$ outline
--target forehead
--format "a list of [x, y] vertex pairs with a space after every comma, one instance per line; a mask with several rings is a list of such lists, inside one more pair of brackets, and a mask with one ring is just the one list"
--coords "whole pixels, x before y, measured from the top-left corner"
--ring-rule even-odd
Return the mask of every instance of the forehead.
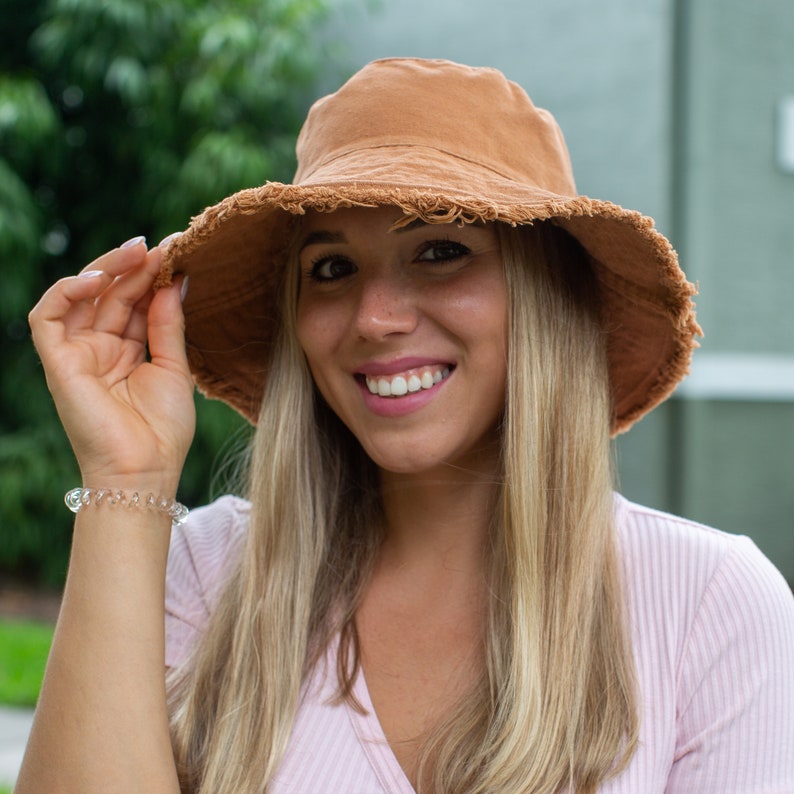
[[347, 242], [359, 234], [369, 237], [373, 235], [400, 235], [422, 229], [439, 229], [478, 230], [481, 236], [484, 230], [488, 230], [490, 236], [495, 237], [494, 224], [481, 221], [470, 223], [458, 221], [429, 222], [392, 205], [375, 207], [347, 207], [324, 213], [310, 208], [301, 219], [300, 230], [298, 237], [300, 249], [312, 244], [335, 243]]
[[[387, 231], [392, 230], [394, 226], [405, 218], [405, 213], [398, 207], [387, 205], [378, 207], [346, 207], [337, 209], [331, 212], [322, 212], [312, 209], [308, 209], [302, 220], [302, 227], [305, 235], [320, 230], [327, 230], [351, 228], [379, 229]], [[416, 220], [408, 224], [413, 227], [425, 224], [420, 220]]]

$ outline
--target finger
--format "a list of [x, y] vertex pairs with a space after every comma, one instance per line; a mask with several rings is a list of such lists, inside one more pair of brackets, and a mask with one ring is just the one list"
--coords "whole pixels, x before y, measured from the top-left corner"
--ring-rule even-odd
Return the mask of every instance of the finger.
[[46, 330], [43, 324], [55, 322], [66, 323], [69, 316], [71, 325], [80, 328], [89, 328], [94, 316], [93, 302], [112, 282], [114, 277], [141, 263], [145, 259], [146, 247], [139, 241], [143, 238], [134, 238], [134, 245], [114, 249], [99, 257], [83, 269], [78, 276], [62, 279], [47, 290], [29, 315], [29, 321], [35, 337], [43, 331], [53, 333], [64, 330], [50, 327]]
[[144, 237], [137, 237], [101, 255], [84, 268], [81, 273], [98, 270], [105, 272], [114, 277], [121, 275], [134, 267], [141, 265], [147, 253], [147, 249]]
[[[131, 269], [116, 277], [111, 285], [102, 294], [97, 301], [94, 327], [95, 331], [124, 336], [142, 300], [151, 293], [152, 284], [160, 269], [161, 251], [156, 248], [148, 252], [138, 267]], [[133, 325], [140, 331], [140, 321]]]
[[148, 339], [149, 353], [152, 363], [181, 371], [189, 376], [189, 366], [187, 360], [184, 331], [184, 318], [181, 294], [184, 277], [175, 278], [171, 286], [159, 289], [152, 299], [148, 314]]
[[100, 270], [84, 271], [82, 275], [65, 278], [58, 281], [47, 290], [29, 315], [29, 321], [34, 341], [40, 352], [64, 342], [67, 336], [67, 329], [89, 328], [93, 319], [94, 301], [109, 284], [110, 278]]
[[124, 339], [131, 340], [146, 345], [148, 338], [148, 314], [152, 299], [154, 295], [154, 291], [149, 291], [132, 307], [132, 311], [127, 326], [124, 330], [123, 335]]
[[[148, 337], [148, 313], [152, 298], [155, 293], [153, 289], [144, 294], [133, 306], [128, 324], [124, 331], [124, 337], [145, 344]], [[182, 232], [176, 232], [164, 238], [148, 255], [147, 270], [159, 276], [161, 265], [162, 253], [172, 241], [182, 234]], [[186, 283], [183, 278], [180, 283]]]

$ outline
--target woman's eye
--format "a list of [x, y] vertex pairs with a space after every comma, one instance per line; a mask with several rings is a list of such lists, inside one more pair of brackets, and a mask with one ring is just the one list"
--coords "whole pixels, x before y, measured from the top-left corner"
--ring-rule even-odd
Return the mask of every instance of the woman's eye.
[[313, 262], [308, 274], [313, 281], [320, 282], [328, 282], [337, 280], [355, 272], [355, 266], [347, 259], [340, 257], [323, 257]]
[[422, 247], [417, 258], [419, 261], [442, 262], [454, 260], [466, 255], [470, 253], [470, 249], [464, 245], [456, 242], [448, 241], [430, 241]]

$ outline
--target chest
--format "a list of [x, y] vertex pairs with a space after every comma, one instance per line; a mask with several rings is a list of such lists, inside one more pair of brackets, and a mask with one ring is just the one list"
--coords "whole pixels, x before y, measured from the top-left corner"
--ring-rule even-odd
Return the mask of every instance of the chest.
[[415, 783], [419, 752], [430, 733], [459, 707], [481, 678], [483, 669], [482, 616], [468, 609], [464, 614], [454, 614], [450, 611], [429, 609], [423, 612], [368, 609], [365, 603], [357, 616], [362, 666], [374, 710], [390, 748], [410, 780]]

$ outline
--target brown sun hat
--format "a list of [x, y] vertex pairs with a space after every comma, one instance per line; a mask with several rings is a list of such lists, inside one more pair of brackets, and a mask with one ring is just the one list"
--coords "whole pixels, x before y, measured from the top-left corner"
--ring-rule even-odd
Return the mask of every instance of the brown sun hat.
[[524, 90], [493, 68], [474, 68], [445, 61], [395, 58], [376, 61], [363, 68], [335, 93], [318, 100], [311, 109], [297, 142], [298, 167], [293, 185], [272, 182], [234, 194], [194, 218], [188, 229], [165, 250], [159, 285], [182, 271], [191, 277], [185, 307], [188, 359], [200, 392], [226, 402], [255, 423], [279, 320], [279, 287], [294, 216], [311, 209], [330, 212], [340, 207], [394, 205], [406, 212], [406, 222], [417, 217], [429, 222], [484, 220], [520, 224], [549, 219], [573, 235], [586, 250], [600, 285], [608, 344], [609, 368], [613, 400], [612, 434], [622, 432], [669, 395], [687, 373], [698, 329], [691, 296], [696, 292], [679, 267], [676, 254], [649, 218], [611, 203], [577, 195], [569, 157], [561, 131], [550, 113], [534, 106]]

